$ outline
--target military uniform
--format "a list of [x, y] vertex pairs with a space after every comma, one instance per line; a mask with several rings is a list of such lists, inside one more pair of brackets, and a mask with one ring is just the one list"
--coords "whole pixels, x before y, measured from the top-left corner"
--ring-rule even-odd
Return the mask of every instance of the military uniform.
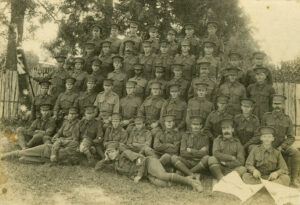
[[[116, 127], [118, 128], [113, 128], [112, 126], [106, 129], [103, 144], [106, 150], [112, 148], [118, 148], [122, 149], [122, 148], [126, 147], [127, 140], [128, 138], [128, 134], [126, 130], [120, 126]], [[113, 117], [112, 115], [112, 120], [116, 120]], [[119, 119], [120, 120], [121, 120], [120, 116]]]
[[[132, 81], [136, 82], [135, 92], [136, 96], [140, 97], [143, 101], [144, 100], [145, 94], [145, 90], [148, 83], [148, 81], [143, 77], [141, 76], [143, 75], [135, 75], [135, 76], [129, 79], [128, 81]], [[139, 64], [135, 64], [134, 67], [135, 70], [142, 70], [143, 66], [144, 65]]]
[[115, 54], [119, 54], [120, 47], [122, 42], [122, 40], [117, 37], [114, 37], [111, 36], [105, 40], [112, 42], [111, 43], [110, 49], [111, 53]]
[[209, 77], [213, 79], [215, 82], [218, 78], [218, 77], [220, 70], [221, 63], [219, 58], [212, 56], [206, 56], [202, 57], [199, 57], [199, 60], [198, 58], [197, 63], [201, 62], [202, 61], [206, 61], [210, 62]]
[[[145, 96], [148, 97], [151, 93], [151, 86], [153, 82], [157, 82], [161, 83], [161, 96], [165, 98], [166, 98], [167, 81], [162, 77], [163, 78], [159, 78], [155, 77], [154, 79], [149, 80], [147, 86], [145, 90]], [[155, 73], [163, 73], [164, 75], [165, 71], [165, 68], [160, 65], [156, 65], [155, 68]]]
[[96, 61], [93, 61], [93, 65], [99, 66], [100, 67], [99, 70], [95, 71], [94, 71], [88, 76], [87, 77], [87, 78], [91, 78], [91, 77], [95, 79], [96, 79], [96, 85], [94, 91], [97, 93], [101, 92], [102, 90], [103, 92], [103, 82], [105, 78], [104, 74], [103, 73], [102, 67], [102, 63], [99, 63], [102, 61], [98, 60], [94, 60]]
[[133, 55], [134, 54], [130, 51], [127, 51], [124, 56], [123, 68], [124, 72], [127, 76], [128, 78], [132, 78], [134, 75], [134, 65], [138, 63], [139, 60], [137, 56]]
[[[99, 116], [101, 117], [103, 112], [109, 112], [110, 114], [119, 112], [119, 97], [115, 92], [111, 91], [107, 93], [104, 91], [98, 94], [94, 103], [94, 105], [98, 107], [99, 113], [100, 111]], [[112, 80], [106, 79], [103, 83], [104, 86], [109, 85], [107, 86], [112, 86]]]
[[[130, 40], [134, 41], [134, 44], [133, 51], [136, 56], [142, 49], [141, 50], [142, 46], [142, 41], [141, 37], [140, 37], [135, 33], [136, 34], [131, 33], [123, 39], [123, 41], [120, 46], [120, 55], [122, 56], [125, 49], [123, 48], [125, 47], [124, 42], [128, 41], [126, 40]], [[130, 27], [134, 27], [136, 28], [138, 27], [138, 23], [136, 22], [130, 22]]]
[[[151, 55], [147, 55], [143, 54], [139, 56], [139, 63], [143, 65], [143, 76], [148, 80], [152, 79], [154, 76], [154, 69], [155, 55], [151, 53], [149, 54]], [[150, 46], [150, 43], [146, 41], [143, 43], [143, 47]]]
[[[179, 54], [180, 46], [179, 48], [179, 43], [177, 42], [175, 38], [174, 39], [173, 41], [169, 41], [168, 39], [169, 49], [168, 53], [172, 56], [174, 57], [178, 52]], [[173, 29], [171, 29], [169, 30], [167, 35], [174, 35], [176, 38], [176, 34], [177, 32]]]
[[[192, 36], [185, 36], [183, 40], [188, 40], [190, 43], [190, 48], [191, 46], [190, 53], [196, 56], [198, 56], [199, 55], [200, 47], [201, 42], [199, 38], [194, 35]], [[188, 23], [184, 25], [184, 28], [185, 30], [190, 29], [194, 29], [195, 31], [195, 25], [192, 23]]]
[[[102, 73], [105, 78], [107, 77], [108, 73], [112, 72], [113, 70], [113, 66], [112, 57], [114, 56], [113, 54], [109, 52], [108, 54], [104, 54], [102, 51], [99, 56], [99, 60], [102, 62], [101, 67]], [[112, 42], [108, 41], [103, 41], [102, 46], [103, 47], [109, 47], [110, 49]]]
[[51, 84], [50, 93], [56, 100], [58, 96], [65, 91], [65, 80], [68, 76], [69, 78], [69, 73], [65, 70], [62, 68], [63, 69], [55, 70], [48, 76], [51, 80], [50, 79]]
[[175, 76], [168, 82], [167, 89], [167, 93], [169, 96], [169, 86], [173, 84], [177, 84], [180, 85], [180, 98], [185, 101], [187, 101], [187, 95], [189, 87], [189, 82], [182, 77], [182, 70], [183, 65], [179, 64], [173, 64], [172, 67], [172, 71], [175, 72], [181, 72], [181, 77], [179, 78], [175, 78]]
[[86, 41], [85, 48], [85, 52], [87, 49], [92, 50], [95, 52], [87, 53], [86, 51], [86, 55], [83, 57], [84, 61], [83, 70], [89, 74], [93, 73], [92, 72], [92, 63], [95, 58], [97, 58], [97, 56], [95, 50], [95, 44], [93, 42], [89, 41], [87, 43]]

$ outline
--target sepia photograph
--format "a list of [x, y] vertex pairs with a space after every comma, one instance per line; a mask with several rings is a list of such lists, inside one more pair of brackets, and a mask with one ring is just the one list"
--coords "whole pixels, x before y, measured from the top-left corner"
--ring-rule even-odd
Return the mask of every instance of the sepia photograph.
[[136, 205], [199, 205], [300, 205], [300, 0], [0, 0], [0, 205]]

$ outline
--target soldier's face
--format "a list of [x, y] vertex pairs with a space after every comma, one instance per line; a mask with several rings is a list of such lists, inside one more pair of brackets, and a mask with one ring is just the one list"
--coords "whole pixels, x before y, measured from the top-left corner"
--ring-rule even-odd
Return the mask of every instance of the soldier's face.
[[189, 29], [185, 29], [185, 32], [187, 36], [192, 36], [194, 33], [194, 29], [192, 28], [187, 28]]
[[67, 90], [71, 90], [73, 87], [73, 83], [66, 83], [66, 88]]
[[62, 61], [58, 61], [57, 64], [58, 69], [59, 68], [63, 68], [64, 64], [64, 62]]
[[160, 89], [158, 88], [152, 88], [151, 91], [152, 95], [156, 96], [160, 94]]
[[96, 114], [95, 110], [94, 112], [86, 111], [85, 114], [85, 119], [90, 120], [94, 118]]
[[256, 79], [258, 83], [261, 83], [265, 81], [266, 80], [266, 76], [265, 73], [257, 73], [256, 75]]
[[114, 27], [112, 28], [111, 29], [111, 35], [113, 36], [117, 36], [118, 34], [118, 29]]
[[264, 145], [271, 145], [274, 140], [274, 138], [273, 134], [263, 134], [263, 136], [262, 134], [260, 138], [262, 142]]
[[112, 124], [113, 128], [118, 128], [120, 124], [120, 120], [112, 120]]
[[161, 79], [164, 75], [164, 73], [160, 72], [155, 72], [155, 74], [156, 78]]
[[81, 70], [83, 68], [83, 64], [79, 62], [75, 63], [75, 69], [77, 70]]
[[136, 34], [138, 30], [137, 26], [133, 25], [130, 25], [130, 33], [135, 34]]
[[126, 43], [125, 46], [125, 51], [130, 51], [128, 50], [132, 51], [133, 49], [133, 45], [130, 43]]
[[280, 102], [273, 102], [272, 106], [273, 108], [273, 110], [278, 111], [279, 111], [283, 110], [284, 106], [284, 104]]
[[253, 60], [255, 65], [262, 66], [264, 61], [264, 59], [262, 58], [254, 58], [254, 60]]
[[238, 57], [237, 56], [233, 56], [230, 58], [230, 62], [231, 66], [236, 67], [238, 67], [240, 63], [240, 61]]
[[217, 29], [214, 25], [209, 24], [207, 30], [208, 34], [210, 34], [211, 35], [216, 33]]
[[95, 39], [96, 36], [96, 38], [100, 37], [100, 29], [96, 27], [94, 29], [93, 27], [92, 34]]
[[175, 99], [176, 98], [179, 96], [179, 91], [177, 90], [171, 90], [170, 92], [171, 98]]
[[90, 48], [90, 47], [86, 49], [87, 56], [88, 55], [92, 55], [94, 53], [95, 49], [94, 48]]
[[194, 132], [198, 132], [202, 129], [202, 125], [200, 124], [193, 124], [192, 122], [191, 127], [192, 131]]
[[119, 151], [115, 149], [111, 149], [113, 150], [110, 150], [106, 152], [109, 159], [111, 160], [115, 160], [117, 157], [119, 153]]
[[51, 110], [41, 110], [40, 113], [41, 111], [41, 115], [43, 119], [44, 119], [50, 116], [51, 112]]
[[92, 70], [95, 72], [99, 70], [100, 68], [100, 66], [98, 65], [92, 65]]
[[181, 51], [185, 53], [189, 52], [190, 48], [190, 46], [186, 45], [184, 45], [180, 48], [183, 50]]
[[144, 127], [144, 123], [142, 122], [136, 122], [135, 125], [135, 127], [139, 130], [143, 128]]
[[152, 31], [150, 32], [149, 33], [150, 38], [156, 38], [157, 34], [158, 33]]
[[121, 61], [119, 60], [114, 60], [113, 63], [114, 68], [117, 69], [121, 69], [122, 65]]
[[146, 46], [145, 48], [144, 46], [144, 52], [147, 53], [147, 54], [151, 52], [151, 47], [150, 46]]
[[88, 82], [87, 85], [87, 90], [91, 90], [94, 89], [96, 84], [94, 83], [96, 82]]
[[228, 78], [231, 83], [235, 82], [237, 78], [237, 75], [229, 75]]
[[164, 46], [160, 47], [160, 50], [162, 54], [166, 54], [168, 51], [168, 47], [167, 46]]
[[106, 54], [109, 52], [110, 48], [111, 47], [106, 46], [102, 48], [103, 53]]
[[225, 138], [231, 138], [233, 136], [233, 132], [234, 130], [232, 126], [228, 125], [227, 126], [223, 126], [222, 129], [222, 133]]
[[175, 70], [173, 71], [174, 73], [174, 78], [181, 78], [182, 76], [182, 71]]
[[126, 87], [126, 90], [128, 95], [133, 94], [135, 88], [133, 87]]
[[136, 75], [140, 75], [142, 72], [142, 70], [140, 69], [135, 69], [134, 71]]
[[209, 72], [208, 68], [204, 67], [206, 68], [203, 67], [201, 68], [200, 69], [200, 76], [203, 77], [204, 75], [204, 77], [208, 76]]
[[251, 113], [251, 112], [253, 108], [252, 106], [247, 105], [243, 105], [242, 104], [241, 109], [244, 114], [248, 114]]
[[165, 121], [165, 127], [168, 129], [172, 129], [173, 128], [175, 123], [173, 122], [175, 121]]
[[78, 116], [78, 114], [76, 113], [69, 113], [68, 115], [68, 119], [71, 120], [73, 120], [77, 118]]
[[108, 85], [105, 85], [103, 86], [105, 91], [108, 92], [106, 91], [111, 91], [112, 90], [112, 86]]
[[168, 33], [167, 38], [168, 41], [171, 42], [175, 40], [175, 35], [172, 33]]
[[218, 110], [220, 111], [224, 111], [226, 109], [227, 105], [228, 104], [222, 103], [217, 103]]
[[198, 97], [201, 97], [202, 98], [206, 96], [207, 92], [207, 90], [205, 89], [200, 88], [202, 89], [197, 89], [197, 93]]
[[41, 95], [44, 95], [48, 93], [48, 87], [41, 87], [40, 91]]
[[207, 44], [204, 48], [204, 53], [208, 55], [212, 55], [214, 50], [214, 48], [212, 46], [208, 45]]

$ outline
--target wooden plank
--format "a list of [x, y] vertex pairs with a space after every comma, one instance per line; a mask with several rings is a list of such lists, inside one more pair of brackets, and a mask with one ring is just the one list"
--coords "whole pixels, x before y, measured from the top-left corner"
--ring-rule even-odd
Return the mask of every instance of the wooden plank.
[[275, 90], [275, 93], [278, 94], [283, 94], [284, 92], [284, 84], [282, 83], [274, 83], [273, 86]]
[[13, 74], [13, 88], [14, 92], [12, 98], [13, 102], [12, 109], [12, 116], [14, 119], [17, 115], [18, 105], [17, 98], [16, 100], [18, 93], [18, 74], [19, 73], [15, 72]]
[[295, 117], [296, 131], [296, 135], [298, 138], [299, 141], [300, 139], [300, 84], [296, 84], [295, 93], [295, 98], [296, 108]]
[[3, 118], [4, 114], [4, 107], [5, 93], [5, 89], [4, 91], [5, 87], [5, 77], [4, 73], [2, 73], [1, 78], [1, 86], [0, 101], [1, 99], [0, 104], [0, 115], [1, 119]]
[[8, 70], [5, 74], [6, 81], [5, 82], [5, 96], [4, 111], [4, 119], [8, 119], [8, 111], [7, 106], [8, 108], [9, 93], [9, 89], [8, 91], [9, 87], [9, 72]]
[[8, 111], [8, 119], [11, 119], [12, 115], [12, 107], [13, 103], [12, 100], [14, 92], [13, 85], [13, 75], [14, 71], [10, 71], [9, 80], [10, 78], [9, 83], [9, 96]]

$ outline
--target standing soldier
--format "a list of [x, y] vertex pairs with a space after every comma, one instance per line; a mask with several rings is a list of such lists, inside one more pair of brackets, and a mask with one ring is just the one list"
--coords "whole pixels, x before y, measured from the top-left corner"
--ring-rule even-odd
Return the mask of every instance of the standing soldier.
[[85, 92], [81, 92], [78, 97], [75, 101], [74, 105], [79, 109], [79, 113], [80, 117], [84, 116], [85, 108], [85, 107], [94, 105], [95, 99], [96, 101], [97, 93], [95, 92], [96, 80], [93, 76], [89, 76], [87, 79], [87, 89]]
[[195, 56], [191, 54], [190, 53], [190, 42], [187, 40], [183, 40], [181, 43], [181, 54], [177, 54], [174, 59], [174, 63], [183, 65], [183, 76], [185, 80], [190, 81], [192, 80], [195, 75]]
[[93, 73], [92, 72], [92, 62], [95, 57], [97, 57], [95, 50], [95, 46], [94, 42], [88, 41], [90, 42], [86, 42], [85, 47], [85, 54], [83, 58], [84, 60], [83, 70], [87, 72], [89, 74]]
[[155, 63], [153, 64], [157, 65], [161, 64], [166, 68], [165, 71], [165, 76], [164, 76], [167, 81], [171, 79], [171, 66], [173, 63], [173, 56], [168, 53], [169, 47], [169, 45], [167, 41], [161, 41], [160, 46], [160, 51], [158, 55], [157, 55], [155, 59]]
[[128, 81], [126, 84], [126, 86], [127, 96], [122, 98], [120, 101], [120, 112], [123, 119], [121, 123], [122, 127], [126, 127], [131, 124], [134, 123], [134, 119], [136, 118], [137, 114], [139, 108], [142, 103], [142, 99], [139, 97], [135, 96], [134, 91], [136, 84], [136, 82], [132, 81]]
[[87, 72], [83, 70], [83, 66], [85, 61], [84, 60], [82, 57], [75, 57], [74, 61], [75, 63], [74, 71], [73, 72], [71, 76], [76, 79], [74, 86], [73, 90], [77, 92], [84, 91], [84, 89], [86, 81], [86, 77], [88, 76]]
[[275, 139], [272, 144], [274, 148], [282, 152], [283, 156], [287, 158], [290, 163], [287, 164], [290, 170], [291, 180], [291, 186], [298, 187], [300, 186], [297, 182], [298, 173], [300, 161], [300, 153], [297, 149], [292, 146], [295, 141], [295, 137], [293, 135], [293, 124], [289, 116], [284, 113], [285, 101], [286, 97], [281, 95], [273, 95], [273, 111], [265, 113], [261, 121], [261, 126], [269, 126], [274, 127], [275, 131], [274, 135]]
[[44, 104], [40, 105], [41, 116], [39, 119], [35, 119], [29, 128], [19, 127], [17, 130], [18, 143], [22, 150], [35, 146], [43, 144], [50, 143], [51, 138], [54, 133], [56, 128], [56, 124], [54, 120], [51, 117], [51, 106], [53, 105], [47, 104]]
[[123, 56], [124, 57], [123, 68], [124, 73], [126, 73], [128, 77], [128, 78], [132, 78], [134, 75], [134, 65], [138, 63], [139, 59], [135, 54], [134, 56], [133, 49], [134, 42], [132, 40], [128, 40], [124, 42], [125, 48], [125, 52]]
[[272, 97], [275, 93], [275, 91], [272, 85], [267, 83], [266, 80], [268, 70], [266, 68], [262, 67], [258, 67], [253, 70], [256, 72], [256, 83], [254, 83], [248, 86], [247, 91], [248, 97], [255, 101], [256, 102], [256, 106], [254, 108], [254, 114], [261, 120], [264, 114], [264, 113], [269, 112], [271, 111], [272, 103]]
[[253, 100], [249, 99], [242, 99], [241, 102], [241, 107], [242, 113], [234, 116], [235, 133], [239, 139], [244, 148], [247, 154], [248, 153], [249, 153], [255, 144], [259, 144], [258, 133], [259, 127], [260, 125], [258, 117], [253, 114], [252, 113], [254, 106], [255, 108], [255, 103]]
[[185, 128], [185, 122], [187, 106], [186, 102], [181, 99], [179, 95], [180, 95], [180, 85], [176, 84], [171, 84], [169, 87], [170, 94], [170, 98], [164, 103], [162, 107], [160, 116], [161, 122], [162, 127], [164, 128], [164, 125], [163, 116], [167, 115], [172, 114], [175, 116], [175, 128], [173, 128], [177, 131], [183, 131]]
[[112, 42], [111, 45], [111, 49], [110, 47], [111, 53], [116, 55], [119, 54], [120, 46], [122, 42], [118, 37], [119, 31], [119, 26], [116, 24], [115, 23], [111, 24], [111, 26], [110, 37], [105, 40]]
[[74, 144], [75, 141], [78, 147], [78, 144], [73, 137], [73, 133], [77, 124], [79, 121], [79, 112], [77, 108], [72, 106], [69, 110], [68, 114], [68, 118], [64, 121], [62, 126], [54, 136], [52, 139], [53, 145], [51, 150], [50, 161], [55, 162], [57, 161], [59, 150], [63, 149], [73, 144]]
[[110, 73], [109, 73], [107, 78], [113, 80], [113, 90], [117, 95], [118, 93], [119, 98], [123, 98], [121, 97], [125, 96], [125, 86], [127, 79], [127, 75], [123, 72], [122, 68], [123, 64], [122, 65], [124, 58], [118, 55], [114, 56], [112, 57], [113, 62], [114, 71]]
[[206, 120], [208, 116], [214, 109], [214, 104], [206, 99], [207, 90], [208, 88], [208, 84], [204, 83], [199, 83], [195, 86], [197, 86], [197, 96], [193, 98], [188, 101], [187, 112], [186, 120], [187, 126], [187, 128], [190, 128], [190, 117], [194, 115], [198, 115], [202, 117], [205, 121]]
[[151, 47], [151, 42], [149, 41], [144, 41], [143, 44], [143, 48], [144, 54], [141, 54], [139, 57], [139, 63], [144, 65], [143, 69], [144, 68], [143, 72], [143, 76], [148, 80], [152, 79], [154, 76], [154, 66], [155, 56], [152, 52]]
[[119, 97], [116, 93], [112, 91], [113, 81], [110, 79], [105, 79], [103, 82], [104, 91], [99, 93], [96, 98], [96, 100], [94, 104], [98, 109], [99, 111], [99, 118], [101, 119], [104, 112], [108, 112], [111, 117], [112, 113], [118, 113], [119, 111]]
[[280, 151], [272, 147], [272, 143], [274, 140], [274, 134], [275, 130], [271, 127], [260, 127], [260, 137], [262, 144], [252, 150], [246, 161], [246, 167], [249, 173], [245, 173], [242, 178], [246, 183], [253, 184], [257, 184], [261, 183], [260, 178], [284, 185], [288, 186], [290, 182], [290, 179], [288, 175], [288, 169], [286, 164], [282, 156]]
[[158, 35], [158, 31], [157, 27], [152, 25], [151, 27], [150, 25], [148, 32], [149, 30], [149, 36], [150, 36], [148, 40], [149, 41], [151, 42], [152, 53], [155, 54], [157, 54], [160, 48], [159, 40]]
[[113, 42], [107, 41], [103, 41], [102, 44], [102, 48], [101, 52], [99, 56], [100, 61], [102, 62], [101, 67], [102, 73], [105, 78], [107, 78], [107, 75], [108, 73], [113, 71], [113, 66], [112, 59], [113, 55], [110, 50], [111, 44]]
[[95, 54], [98, 55], [100, 54], [102, 41], [103, 41], [101, 34], [102, 33], [102, 29], [100, 25], [96, 24], [94, 24], [91, 28], [92, 33], [92, 37], [90, 41], [94, 42], [95, 46]]
[[92, 61], [92, 71], [91, 75], [87, 76], [89, 77], [87, 78], [92, 77], [97, 81], [95, 81], [96, 85], [95, 84], [95, 89], [94, 89], [96, 93], [103, 91], [103, 82], [105, 78], [104, 74], [103, 73], [102, 62], [97, 58]]
[[199, 56], [200, 40], [199, 38], [195, 36], [195, 25], [192, 23], [186, 23], [184, 26], [185, 34], [184, 41], [189, 41], [190, 43], [190, 53], [195, 56]]
[[36, 119], [40, 119], [41, 114], [40, 111], [40, 105], [43, 104], [51, 104], [53, 107], [56, 99], [53, 96], [49, 95], [48, 94], [50, 84], [51, 84], [48, 79], [43, 79], [39, 82], [40, 88], [40, 93], [33, 98], [31, 109], [31, 116], [30, 120], [32, 121]]
[[[182, 100], [187, 101], [187, 95], [189, 87], [189, 82], [183, 78], [183, 65], [181, 64], [173, 64], [172, 66], [172, 70], [174, 74], [173, 79], [169, 81], [168, 85], [175, 84], [181, 85], [180, 86], [180, 91], [179, 95]], [[167, 91], [167, 95], [168, 94], [171, 92]], [[169, 89], [168, 86], [167, 89]]]
[[164, 65], [156, 65], [155, 68], [155, 78], [148, 81], [148, 84], [145, 91], [145, 95], [147, 98], [150, 94], [151, 93], [150, 88], [152, 83], [155, 82], [160, 82], [161, 84], [161, 96], [164, 98], [166, 98], [166, 93], [167, 81], [164, 80], [165, 69], [166, 68], [162, 66]]
[[[242, 67], [242, 63], [243, 57], [240, 52], [239, 52], [236, 50], [230, 50], [229, 54], [228, 55], [228, 61], [229, 67], [235, 67], [241, 70], [240, 71], [238, 74], [238, 78], [239, 82], [243, 84], [243, 80], [245, 73], [245, 68]], [[219, 74], [219, 78], [221, 82], [220, 84], [222, 84], [222, 79], [224, 76], [224, 70], [227, 70], [225, 69], [221, 70], [220, 70]]]
[[92, 105], [89, 105], [85, 107], [84, 117], [79, 121], [73, 133], [73, 136], [76, 141], [80, 142], [79, 151], [84, 154], [87, 158], [89, 165], [93, 166], [95, 165], [94, 152], [96, 151], [98, 155], [102, 158], [104, 158], [103, 150], [102, 146], [103, 136], [103, 130], [101, 121], [98, 121], [95, 117], [96, 111], [96, 107]]
[[143, 100], [144, 100], [145, 96], [145, 90], [148, 83], [148, 81], [144, 78], [142, 74], [143, 74], [143, 65], [138, 63], [134, 65], [134, 70], [135, 74], [134, 77], [129, 79], [129, 81], [133, 81], [136, 82], [135, 93], [135, 95], [139, 97]]
[[179, 44], [176, 40], [176, 36], [177, 32], [173, 29], [171, 29], [173, 28], [169, 29], [167, 34], [167, 38], [166, 38], [169, 45], [169, 49], [168, 52], [171, 56], [175, 57], [174, 56], [179, 53]]
[[240, 83], [237, 81], [237, 77], [239, 70], [238, 68], [227, 68], [225, 72], [225, 76], [226, 78], [227, 76], [228, 80], [220, 86], [219, 91], [218, 89], [219, 94], [229, 96], [228, 112], [234, 116], [235, 115], [240, 113], [241, 111], [241, 107], [240, 102], [242, 98], [246, 98], [246, 90], [244, 86]]
[[161, 111], [162, 106], [165, 102], [165, 100], [161, 97], [160, 92], [161, 94], [161, 86], [162, 86], [160, 82], [153, 82], [151, 85], [151, 95], [145, 99], [143, 103], [140, 107], [138, 114], [138, 116], [144, 116], [147, 128], [149, 128], [154, 132], [156, 132], [159, 128], [160, 113]]
[[[134, 21], [131, 21], [130, 24], [129, 30], [129, 34], [126, 36], [121, 44], [120, 48], [120, 52], [124, 51], [124, 42], [128, 40], [131, 40], [135, 42], [134, 46], [134, 50], [133, 51], [136, 56], [141, 50], [142, 45], [142, 38], [137, 35], [138, 29], [138, 22]], [[122, 53], [119, 54], [122, 55]]]
[[[265, 52], [257, 51], [253, 53], [252, 58], [254, 65], [250, 68], [247, 71], [243, 79], [243, 83], [245, 87], [247, 87], [251, 84], [255, 83], [256, 81], [256, 74], [254, 70], [254, 68], [259, 67], [264, 67], [264, 60], [266, 56]], [[273, 83], [272, 76], [270, 70], [266, 68], [266, 81], [268, 84], [272, 84]]]
[[215, 56], [220, 56], [220, 58], [223, 53], [224, 55], [224, 44], [222, 40], [222, 39], [217, 36], [218, 24], [218, 22], [214, 21], [208, 21], [207, 24], [207, 38], [211, 39], [212, 40], [216, 43], [216, 48], [214, 52]]
[[191, 83], [191, 85], [189, 89], [188, 94], [189, 99], [193, 97], [197, 96], [197, 84], [200, 83], [205, 83], [208, 85], [207, 90], [206, 98], [211, 102], [214, 102], [215, 100], [216, 83], [215, 79], [210, 77], [209, 74], [209, 72], [210, 62], [204, 59], [200, 61], [198, 61], [199, 75], [199, 76], [193, 79]]
[[78, 93], [73, 90], [73, 86], [74, 86], [76, 80], [74, 78], [70, 77], [68, 77], [65, 82], [66, 87], [66, 91], [65, 92], [60, 94], [57, 99], [56, 102], [54, 109], [53, 118], [58, 121], [59, 128], [63, 121], [65, 116], [67, 115], [69, 108], [74, 106], [75, 101], [78, 97]]

